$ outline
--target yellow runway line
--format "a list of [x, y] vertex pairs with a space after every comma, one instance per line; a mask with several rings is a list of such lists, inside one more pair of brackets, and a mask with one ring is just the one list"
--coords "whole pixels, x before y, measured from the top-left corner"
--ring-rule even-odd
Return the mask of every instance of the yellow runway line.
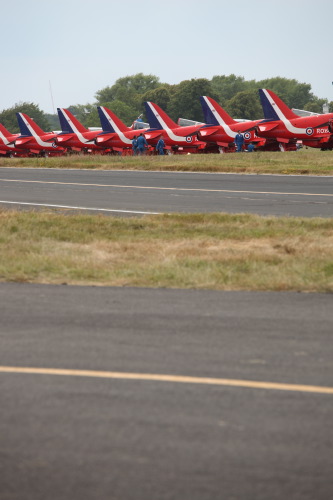
[[112, 379], [146, 381], [153, 381], [173, 383], [195, 384], [234, 387], [256, 389], [276, 390], [285, 391], [302, 392], [322, 394], [333, 394], [333, 387], [305, 385], [281, 383], [231, 379], [185, 376], [162, 374], [156, 374], [134, 373], [103, 371], [62, 369], [44, 368], [22, 367], [0, 366], [0, 373], [34, 374], [39, 375], [51, 375], [95, 378]]

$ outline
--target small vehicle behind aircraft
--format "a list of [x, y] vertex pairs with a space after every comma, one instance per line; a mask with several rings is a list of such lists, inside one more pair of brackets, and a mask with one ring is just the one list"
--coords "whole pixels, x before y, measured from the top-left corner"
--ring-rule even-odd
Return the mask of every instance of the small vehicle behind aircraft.
[[302, 140], [303, 145], [323, 149], [332, 149], [333, 145], [333, 113], [305, 116], [300, 116], [296, 114], [272, 91], [268, 89], [259, 89], [260, 98], [264, 113], [265, 119], [257, 125], [256, 132], [260, 137], [269, 138], [274, 138], [279, 142], [287, 145], [292, 144], [296, 144], [297, 140]]

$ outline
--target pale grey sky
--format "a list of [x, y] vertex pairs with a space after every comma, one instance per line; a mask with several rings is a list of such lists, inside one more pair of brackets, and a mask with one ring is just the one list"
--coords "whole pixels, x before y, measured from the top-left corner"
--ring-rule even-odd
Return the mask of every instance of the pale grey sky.
[[[277, 76], [295, 79], [302, 83], [309, 83], [315, 96], [333, 101], [332, 34], [333, 0], [281, 0], [277, 2], [269, 0], [166, 0], [162, 1], [150, 0], [57, 0], [46, 2], [42, 0], [2, 0], [0, 37], [2, 48], [0, 90], [0, 111], [22, 101], [35, 102], [44, 112], [53, 113], [53, 107], [67, 107], [73, 104], [94, 103], [96, 91], [113, 84], [118, 78], [141, 72], [158, 76], [161, 81], [173, 84], [189, 78], [211, 78], [215, 75], [229, 75], [233, 73], [244, 78], [257, 80]], [[52, 103], [50, 83], [53, 97]]]

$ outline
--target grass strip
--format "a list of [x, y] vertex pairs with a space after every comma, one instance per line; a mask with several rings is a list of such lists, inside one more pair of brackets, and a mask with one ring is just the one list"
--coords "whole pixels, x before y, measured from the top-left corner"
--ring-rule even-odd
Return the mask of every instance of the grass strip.
[[188, 288], [224, 290], [292, 290], [312, 292], [333, 292], [333, 219], [313, 218], [261, 217], [253, 215], [207, 214], [145, 216], [138, 218], [121, 218], [99, 215], [64, 215], [50, 211], [40, 212], [19, 212], [2, 209], [0, 213], [0, 281], [87, 285]]
[[316, 149], [305, 148], [296, 152], [261, 152], [237, 154], [205, 154], [154, 156], [133, 157], [127, 156], [87, 155], [80, 155], [46, 158], [0, 158], [0, 167], [24, 167], [86, 169], [103, 170], [122, 169], [126, 170], [169, 171], [216, 172], [224, 172], [256, 174], [329, 175], [333, 175], [333, 153], [329, 151], [321, 151]]

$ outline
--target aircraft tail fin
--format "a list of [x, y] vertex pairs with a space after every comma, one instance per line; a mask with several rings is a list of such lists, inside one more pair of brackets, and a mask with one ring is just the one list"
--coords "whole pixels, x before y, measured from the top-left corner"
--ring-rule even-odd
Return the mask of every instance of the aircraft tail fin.
[[111, 133], [124, 132], [132, 130], [132, 129], [126, 126], [111, 110], [107, 108], [102, 106], [98, 106], [97, 108], [103, 131], [106, 132]]
[[230, 125], [238, 123], [213, 99], [207, 96], [201, 96], [200, 99], [205, 121], [206, 124], [219, 125], [223, 126], [224, 125]]
[[178, 125], [160, 108], [157, 104], [147, 101], [149, 102], [144, 102], [146, 113], [147, 119], [152, 129], [169, 129], [178, 128]]
[[0, 131], [3, 136], [7, 139], [11, 138], [14, 134], [11, 133], [7, 130], [5, 126], [0, 123]]
[[76, 117], [68, 110], [64, 108], [57, 108], [57, 110], [62, 131], [64, 133], [72, 134], [73, 133], [78, 133], [88, 132], [88, 129], [82, 125]]
[[259, 89], [259, 94], [264, 114], [266, 120], [280, 120], [287, 119], [289, 120], [300, 117], [294, 113], [273, 91], [266, 89]]
[[41, 136], [46, 134], [46, 132], [41, 129], [34, 121], [34, 120], [24, 113], [18, 112], [16, 114], [21, 135], [24, 136], [34, 136], [36, 135]]

